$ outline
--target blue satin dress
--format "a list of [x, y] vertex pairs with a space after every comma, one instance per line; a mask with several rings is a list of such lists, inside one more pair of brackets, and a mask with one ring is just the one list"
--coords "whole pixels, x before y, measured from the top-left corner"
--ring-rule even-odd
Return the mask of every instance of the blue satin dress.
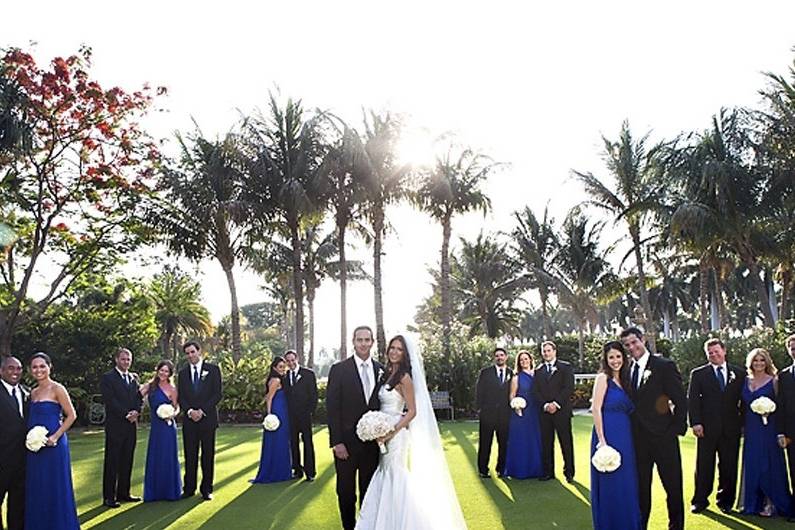
[[171, 420], [171, 424], [157, 416], [157, 409], [161, 404], [172, 403], [165, 393], [158, 387], [147, 396], [151, 414], [151, 424], [147, 452], [144, 480], [143, 501], [148, 502], [162, 500], [179, 500], [182, 488], [180, 467], [178, 457], [176, 420]]
[[516, 396], [525, 398], [527, 405], [523, 410], [521, 416], [512, 410], [509, 426], [509, 433], [506, 454], [505, 475], [518, 479], [541, 477], [543, 473], [539, 418], [539, 407], [532, 395], [533, 376], [520, 370], [518, 377], [518, 386]]
[[[25, 528], [32, 530], [44, 529], [51, 530], [70, 530], [79, 529], [79, 525], [72, 482], [69, 446], [67, 435], [63, 434], [54, 447], [43, 447], [36, 453], [28, 451], [26, 464], [25, 513]], [[51, 401], [37, 401], [30, 404], [28, 424], [29, 429], [35, 426], [45, 426], [50, 436], [61, 427], [62, 408], [59, 403]]]
[[271, 406], [271, 413], [276, 415], [280, 421], [279, 427], [274, 431], [264, 430], [259, 469], [257, 475], [251, 482], [256, 483], [270, 483], [290, 480], [292, 476], [292, 462], [290, 446], [290, 430], [288, 414], [287, 400], [283, 389], [278, 389], [274, 395]]
[[[610, 378], [602, 406], [603, 431], [607, 444], [619, 452], [621, 456], [621, 466], [614, 471], [605, 473], [597, 471], [591, 464], [591, 501], [594, 530], [638, 530], [642, 528], [642, 520], [640, 511], [637, 469], [630, 416], [634, 409], [633, 401], [622, 388]], [[591, 456], [595, 453], [598, 438], [594, 429], [592, 433]]]

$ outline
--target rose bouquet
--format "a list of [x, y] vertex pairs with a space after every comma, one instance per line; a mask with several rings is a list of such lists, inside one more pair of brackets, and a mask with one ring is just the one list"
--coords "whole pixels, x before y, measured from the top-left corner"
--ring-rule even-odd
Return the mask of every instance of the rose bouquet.
[[274, 431], [278, 429], [280, 425], [280, 420], [275, 414], [271, 413], [266, 415], [262, 423], [264, 429], [268, 431]]
[[42, 448], [46, 446], [48, 438], [48, 431], [46, 427], [42, 426], [33, 426], [28, 432], [26, 436], [26, 446], [29, 451], [33, 452], [37, 452]]
[[[356, 431], [357, 436], [363, 441], [372, 441], [385, 436], [392, 432], [394, 425], [394, 418], [388, 414], [378, 411], [369, 411], [360, 418], [357, 424]], [[379, 442], [379, 448], [382, 454], [387, 454], [387, 449], [385, 444]]]
[[172, 424], [172, 420], [176, 414], [175, 408], [169, 403], [164, 403], [157, 407], [156, 413], [159, 418], [165, 420], [169, 426]]
[[593, 465], [597, 470], [597, 471], [605, 473], [612, 472], [619, 468], [621, 464], [621, 456], [619, 452], [610, 446], [605, 444], [598, 447], [591, 459]]
[[517, 396], [510, 400], [510, 407], [515, 410], [518, 415], [522, 417], [522, 410], [527, 407], [527, 403], [525, 399]]
[[753, 412], [762, 416], [763, 424], [767, 425], [768, 421], [768, 415], [772, 414], [776, 409], [776, 403], [768, 397], [762, 396], [755, 399], [750, 405], [750, 407]]

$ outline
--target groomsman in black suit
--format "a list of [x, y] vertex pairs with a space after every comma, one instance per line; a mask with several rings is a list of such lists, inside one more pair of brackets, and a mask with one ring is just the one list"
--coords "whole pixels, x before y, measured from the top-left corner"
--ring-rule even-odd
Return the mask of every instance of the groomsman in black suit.
[[[780, 446], [786, 448], [790, 479], [791, 483], [795, 488], [795, 445], [793, 441], [795, 437], [795, 334], [786, 337], [785, 344], [788, 352], [794, 363], [778, 373], [778, 397], [777, 402], [776, 422], [779, 430], [778, 441]], [[789, 521], [795, 521], [792, 516]]]
[[479, 473], [482, 478], [489, 478], [488, 464], [490, 458], [493, 439], [496, 431], [498, 454], [496, 470], [499, 477], [503, 477], [506, 457], [508, 434], [508, 428], [511, 410], [509, 401], [510, 383], [513, 373], [507, 365], [508, 356], [505, 349], [498, 347], [493, 351], [494, 365], [481, 370], [476, 384], [476, 404], [479, 414], [479, 431], [478, 464]]
[[105, 443], [103, 477], [103, 503], [106, 507], [117, 508], [120, 502], [139, 502], [141, 498], [130, 494], [130, 485], [137, 434], [137, 424], [142, 406], [142, 399], [138, 390], [139, 385], [137, 375], [129, 371], [132, 361], [132, 353], [127, 348], [120, 348], [115, 354], [115, 367], [101, 377], [100, 386], [106, 413], [105, 426]]
[[356, 486], [358, 473], [359, 499], [360, 506], [378, 464], [379, 450], [376, 441], [362, 442], [356, 434], [356, 427], [359, 420], [368, 410], [379, 410], [380, 402], [378, 395], [384, 368], [369, 355], [374, 340], [372, 330], [369, 326], [358, 326], [353, 333], [354, 356], [334, 364], [331, 368], [328, 379], [326, 402], [330, 446], [333, 451], [337, 479], [336, 490], [342, 526], [346, 530], [353, 530], [356, 523]]
[[692, 430], [697, 439], [697, 451], [694, 494], [691, 501], [691, 513], [701, 513], [709, 505], [708, 498], [712, 491], [714, 480], [716, 453], [718, 457], [718, 488], [716, 498], [718, 508], [725, 513], [729, 513], [735, 501], [738, 459], [742, 421], [741, 393], [745, 375], [742, 369], [727, 363], [725, 345], [719, 338], [710, 338], [703, 344], [708, 363], [693, 370], [690, 375], [688, 394], [689, 421]]
[[[0, 506], [8, 495], [8, 500], [6, 504], [7, 526], [8, 530], [23, 530], [24, 524], [25, 492], [25, 473], [27, 421], [29, 402], [29, 393], [20, 383], [22, 372], [22, 364], [16, 357], [3, 356], [0, 365], [0, 432]], [[0, 530], [4, 527], [0, 516]]]
[[222, 397], [222, 381], [219, 367], [204, 360], [198, 342], [190, 341], [182, 346], [189, 363], [178, 373], [178, 398], [180, 409], [185, 412], [182, 430], [185, 464], [182, 499], [193, 496], [196, 489], [199, 460], [201, 455], [202, 480], [199, 489], [204, 501], [212, 500], [214, 469], [215, 445], [216, 431], [218, 427], [218, 417], [217, 406]]
[[541, 435], [542, 459], [544, 474], [539, 480], [549, 480], [554, 478], [554, 438], [556, 432], [564, 461], [564, 475], [567, 482], [573, 483], [575, 472], [573, 450], [572, 421], [573, 412], [570, 398], [574, 390], [574, 373], [570, 364], [557, 358], [556, 344], [551, 341], [546, 341], [541, 344], [543, 363], [536, 371], [532, 393], [541, 408], [539, 419]]
[[[315, 456], [313, 441], [312, 417], [317, 406], [318, 396], [316, 377], [314, 371], [304, 367], [299, 366], [296, 351], [288, 350], [284, 356], [289, 369], [285, 377], [285, 386], [288, 406], [291, 434], [291, 446], [293, 470], [293, 478], [299, 478], [305, 475], [308, 482], [314, 481], [316, 475]], [[304, 448], [304, 455], [303, 466], [301, 465], [299, 445], [299, 434]]]
[[633, 416], [633, 433], [638, 471], [640, 506], [644, 529], [648, 526], [651, 504], [652, 469], [655, 465], [666, 493], [669, 529], [681, 530], [684, 526], [684, 509], [681, 458], [678, 438], [687, 432], [687, 403], [680, 373], [674, 362], [657, 355], [651, 355], [645, 347], [642, 331], [634, 327], [623, 330], [620, 336], [622, 343], [633, 359], [630, 368], [629, 392], [635, 405]]

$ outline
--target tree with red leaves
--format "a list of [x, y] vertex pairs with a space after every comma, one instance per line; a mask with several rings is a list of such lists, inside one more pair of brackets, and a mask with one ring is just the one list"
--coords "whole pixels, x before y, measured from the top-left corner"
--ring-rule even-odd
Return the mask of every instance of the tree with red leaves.
[[[47, 67], [39, 66], [30, 53], [15, 48], [5, 51], [0, 59], [0, 86], [3, 92], [0, 105], [0, 220], [15, 233], [15, 239], [6, 241], [5, 259], [0, 261], [0, 355], [10, 355], [15, 331], [38, 316], [51, 304], [68, 293], [71, 285], [81, 274], [111, 265], [140, 244], [145, 233], [139, 222], [142, 201], [150, 190], [159, 155], [155, 142], [141, 129], [140, 121], [151, 108], [154, 98], [165, 90], [146, 87], [130, 94], [117, 87], [106, 89], [89, 77], [91, 49], [83, 46], [78, 53], [67, 58], [54, 58]], [[32, 281], [39, 282], [46, 277], [43, 291], [34, 300], [30, 294]]]

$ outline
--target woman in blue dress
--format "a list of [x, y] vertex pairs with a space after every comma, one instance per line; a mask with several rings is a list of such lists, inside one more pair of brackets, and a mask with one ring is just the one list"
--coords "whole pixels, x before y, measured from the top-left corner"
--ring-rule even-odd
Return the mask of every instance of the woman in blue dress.
[[604, 345], [600, 371], [595, 380], [592, 403], [592, 409], [594, 425], [592, 434], [591, 457], [599, 447], [607, 445], [618, 451], [621, 456], [621, 465], [613, 472], [601, 472], [591, 465], [591, 498], [593, 525], [595, 530], [637, 530], [642, 528], [635, 452], [634, 448], [630, 415], [634, 409], [633, 403], [623, 387], [628, 378], [629, 361], [621, 342], [613, 341]]
[[741, 395], [745, 410], [742, 476], [738, 507], [743, 514], [757, 514], [768, 518], [775, 514], [785, 516], [792, 515], [791, 498], [789, 494], [784, 453], [777, 440], [776, 416], [774, 412], [765, 418], [751, 410], [751, 403], [761, 397], [766, 397], [774, 401], [777, 386], [776, 369], [768, 352], [759, 347], [749, 353], [745, 362], [748, 373]]
[[257, 475], [251, 482], [255, 483], [270, 483], [290, 480], [292, 476], [292, 464], [290, 446], [290, 433], [287, 400], [283, 389], [282, 380], [287, 371], [287, 363], [283, 357], [278, 356], [272, 362], [266, 384], [266, 414], [273, 414], [279, 418], [279, 427], [273, 431], [264, 430], [259, 468]]
[[45, 446], [37, 451], [27, 453], [26, 470], [25, 529], [70, 530], [79, 529], [76, 507], [72, 482], [69, 446], [66, 432], [76, 419], [76, 413], [66, 388], [50, 378], [52, 363], [50, 358], [47, 354], [39, 352], [33, 355], [29, 364], [31, 373], [37, 384], [36, 388], [31, 391], [28, 427], [43, 426], [47, 429], [49, 435]]
[[517, 376], [512, 379], [509, 399], [520, 397], [524, 399], [527, 407], [514, 409], [510, 418], [504, 475], [512, 478], [522, 479], [542, 477], [543, 473], [539, 420], [538, 415], [539, 408], [532, 395], [534, 375], [533, 369], [534, 365], [532, 357], [528, 351], [522, 350], [517, 354], [516, 363], [516, 370]]
[[[179, 411], [177, 388], [170, 382], [174, 372], [174, 364], [169, 360], [161, 360], [156, 367], [156, 375], [150, 383], [141, 386], [141, 395], [148, 399], [151, 423], [147, 451], [144, 481], [143, 502], [166, 500], [173, 501], [180, 499], [182, 487], [178, 451], [176, 422], [174, 418]], [[174, 415], [170, 418], [160, 418], [157, 412], [159, 407], [165, 404], [171, 405], [174, 409]]]

